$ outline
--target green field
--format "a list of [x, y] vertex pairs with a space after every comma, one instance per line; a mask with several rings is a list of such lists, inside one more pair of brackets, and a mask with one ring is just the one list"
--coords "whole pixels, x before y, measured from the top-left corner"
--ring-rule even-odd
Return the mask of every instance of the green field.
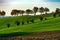
[[[45, 19], [42, 21], [40, 21], [38, 17], [39, 17], [39, 15], [35, 16], [19, 16], [6, 18], [0, 18], [0, 35], [11, 35], [9, 34], [14, 35], [22, 35], [30, 33], [38, 32], [51, 31], [56, 30], [60, 30], [60, 17], [57, 16], [56, 18], [53, 18], [51, 14], [46, 14], [48, 15], [41, 15], [43, 16], [48, 19], [46, 21]], [[24, 21], [25, 23], [24, 25], [16, 26], [18, 25], [14, 24], [14, 21], [17, 21], [15, 20], [21, 21], [19, 22]], [[26, 22], [27, 18], [30, 19], [34, 19], [36, 21], [33, 23], [30, 22], [28, 25]], [[6, 26], [7, 23], [10, 23], [11, 25], [9, 28], [7, 27]]]

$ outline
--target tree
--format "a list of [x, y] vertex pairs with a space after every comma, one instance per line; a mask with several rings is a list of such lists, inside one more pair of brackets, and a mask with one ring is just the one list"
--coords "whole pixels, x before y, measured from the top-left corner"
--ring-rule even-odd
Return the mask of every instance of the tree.
[[33, 10], [30, 10], [30, 14], [33, 14], [34, 13]]
[[46, 15], [48, 11], [49, 13], [49, 9], [47, 8], [44, 9], [45, 13]]
[[55, 12], [51, 12], [51, 13], [55, 19], [56, 16], [56, 13]]
[[38, 7], [34, 7], [33, 10], [35, 16], [38, 10]]
[[57, 15], [58, 13], [60, 18], [60, 9], [58, 8], [56, 8], [56, 11], [55, 11]]
[[14, 14], [12, 11], [11, 13], [12, 17]]
[[21, 10], [15, 10], [17, 11], [16, 13], [17, 17], [19, 15]]
[[15, 8], [13, 11], [12, 9], [11, 15], [17, 15], [17, 10]]
[[6, 12], [5, 14], [5, 11], [2, 11], [1, 14], [1, 16], [5, 16]]
[[39, 11], [41, 14], [44, 13], [44, 8], [42, 6], [40, 9], [39, 7]]
[[23, 10], [22, 11], [21, 9], [20, 14], [22, 14], [22, 17], [25, 12], [24, 10]]
[[28, 10], [27, 8], [26, 13], [28, 16], [31, 12], [31, 10], [29, 9]]
[[57, 13], [60, 13], [60, 9], [58, 8], [57, 7], [55, 12]]

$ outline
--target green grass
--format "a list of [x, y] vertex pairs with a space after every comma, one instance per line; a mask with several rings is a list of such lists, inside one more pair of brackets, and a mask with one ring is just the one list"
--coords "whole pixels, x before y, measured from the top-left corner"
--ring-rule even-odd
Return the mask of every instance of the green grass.
[[[46, 15], [41, 15], [47, 18], [47, 20], [40, 21], [38, 18], [40, 16], [22, 16], [16, 17], [4, 18], [0, 18], [0, 36], [3, 35], [21, 35], [22, 33], [22, 35], [31, 33], [36, 32], [42, 32], [47, 31], [60, 30], [60, 17], [53, 18], [50, 14]], [[16, 24], [14, 24], [14, 20], [15, 22], [16, 20], [21, 21], [19, 22], [24, 21], [26, 23], [24, 25], [16, 26]], [[26, 21], [27, 18], [32, 19], [32, 18], [35, 19], [35, 23], [31, 23], [27, 24]], [[9, 23], [11, 24], [11, 27], [9, 28], [6, 27], [6, 24]]]

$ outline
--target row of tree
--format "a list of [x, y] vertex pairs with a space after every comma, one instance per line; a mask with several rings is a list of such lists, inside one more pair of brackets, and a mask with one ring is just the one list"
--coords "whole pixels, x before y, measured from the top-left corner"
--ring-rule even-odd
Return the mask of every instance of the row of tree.
[[[41, 7], [42, 8], [35, 7], [31, 10], [32, 9], [27, 9], [24, 11], [25, 10], [21, 10], [13, 9], [11, 12], [12, 17], [13, 15], [17, 15], [18, 17], [19, 14], [23, 16], [24, 13], [28, 14], [26, 15], [32, 14], [36, 15], [37, 12], [40, 12], [41, 14], [45, 12], [46, 15], [48, 11], [49, 12], [50, 11], [49, 8], [45, 8]], [[0, 11], [0, 16], [3, 16], [7, 13], [5, 11]], [[58, 8], [56, 8], [55, 12], [51, 12], [54, 13], [60, 13], [60, 9]]]
[[11, 15], [17, 15], [17, 17], [20, 13], [23, 17], [23, 14], [26, 13], [27, 15], [32, 14], [36, 15], [37, 12], [40, 12], [41, 14], [45, 12], [47, 14], [48, 11], [49, 13], [49, 8], [45, 8], [41, 7], [42, 8], [34, 7], [33, 10], [29, 9], [25, 10], [27, 11], [21, 10], [13, 9], [11, 13]]

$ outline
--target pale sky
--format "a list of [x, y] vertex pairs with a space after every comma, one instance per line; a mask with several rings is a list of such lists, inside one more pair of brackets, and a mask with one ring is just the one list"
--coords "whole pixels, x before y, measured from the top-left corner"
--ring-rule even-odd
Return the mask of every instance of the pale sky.
[[0, 0], [0, 8], [1, 12], [3, 9], [6, 13], [6, 16], [10, 16], [10, 13], [12, 9], [23, 9], [21, 10], [31, 9], [35, 6], [40, 7], [48, 7], [50, 9], [50, 13], [51, 11], [55, 11], [56, 8], [60, 8], [60, 0]]

